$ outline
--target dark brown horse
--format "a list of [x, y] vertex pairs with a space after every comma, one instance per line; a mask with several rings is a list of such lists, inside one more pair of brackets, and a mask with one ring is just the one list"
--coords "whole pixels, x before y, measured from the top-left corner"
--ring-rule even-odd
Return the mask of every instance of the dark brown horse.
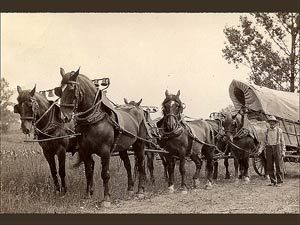
[[244, 132], [243, 127], [244, 115], [239, 113], [234, 116], [228, 113], [225, 118], [224, 125], [225, 130], [228, 141], [229, 142], [230, 150], [234, 158], [235, 176], [236, 180], [238, 179], [236, 178], [243, 179], [247, 184], [250, 180], [249, 175], [249, 162], [250, 154], [256, 151], [256, 149], [258, 146], [258, 142], [251, 136], [246, 132]]
[[96, 87], [90, 79], [79, 73], [79, 69], [75, 72], [65, 73], [61, 68], [61, 73], [62, 77], [61, 86], [56, 92], [61, 98], [61, 109], [67, 120], [70, 120], [73, 112], [75, 113], [76, 130], [82, 134], [78, 139], [79, 147], [79, 162], [83, 160], [85, 167], [85, 171], [87, 183], [86, 193], [88, 197], [92, 194], [93, 184], [93, 169], [91, 166], [92, 154], [96, 154], [101, 157], [102, 170], [101, 175], [104, 185], [104, 195], [103, 206], [109, 206], [111, 201], [109, 187], [109, 166], [111, 153], [118, 151], [121, 158], [124, 162], [128, 176], [128, 191], [133, 191], [133, 183], [130, 162], [127, 152], [131, 145], [137, 159], [139, 170], [138, 196], [143, 196], [144, 192], [145, 175], [144, 156], [144, 139], [148, 136], [144, 122], [144, 115], [142, 110], [139, 110], [135, 107], [126, 109], [120, 109], [115, 112], [109, 107], [107, 98], [101, 90], [97, 91]]
[[196, 165], [196, 170], [193, 178], [195, 188], [198, 187], [200, 171], [202, 163], [200, 156], [202, 154], [204, 155], [207, 161], [206, 167], [207, 173], [207, 178], [206, 189], [211, 189], [212, 185], [213, 162], [215, 146], [214, 145], [214, 134], [211, 125], [204, 120], [196, 120], [188, 122], [184, 122], [182, 118], [182, 114], [184, 106], [179, 97], [181, 92], [179, 90], [176, 95], [170, 94], [166, 89], [165, 95], [165, 99], [162, 104], [163, 117], [157, 124], [160, 129], [162, 136], [158, 143], [163, 148], [169, 152], [166, 156], [168, 164], [168, 169], [169, 179], [168, 186], [170, 192], [174, 192], [174, 177], [175, 157], [178, 157], [180, 162], [179, 169], [181, 176], [181, 187], [182, 193], [187, 193], [185, 162], [188, 155]]
[[[150, 124], [148, 126], [148, 139], [150, 142], [145, 142], [145, 147], [152, 150], [152, 149], [156, 149], [157, 140], [159, 137], [159, 132], [155, 122], [151, 119], [149, 111], [146, 110], [141, 107], [142, 98], [139, 102], [132, 101], [128, 101], [125, 97], [123, 102], [127, 105], [131, 105], [139, 108], [143, 110], [144, 112], [145, 119], [146, 124]], [[150, 174], [150, 180], [153, 184], [155, 183], [154, 170], [154, 166], [155, 152], [145, 151], [146, 159], [146, 163], [148, 170]], [[164, 169], [164, 175], [165, 179], [168, 179], [167, 168], [167, 163], [165, 157], [163, 153], [158, 153], [159, 156], [162, 162]], [[137, 165], [136, 163], [135, 170], [136, 172], [137, 170]]]
[[[229, 164], [227, 156], [229, 155], [230, 151], [230, 149], [226, 140], [225, 132], [223, 126], [223, 120], [215, 119], [206, 119], [205, 121], [209, 123], [213, 129], [214, 131], [214, 138], [216, 147], [215, 151], [215, 155], [225, 156], [224, 161], [224, 165], [226, 170], [225, 179], [230, 179]], [[217, 179], [218, 175], [218, 159], [214, 159], [213, 179]]]
[[[42, 140], [51, 137], [49, 138], [64, 136], [73, 133], [74, 126], [73, 122], [65, 124], [60, 117], [60, 108], [55, 104], [42, 95], [36, 92], [34, 87], [31, 91], [27, 90], [23, 90], [17, 85], [18, 97], [17, 96], [18, 104], [14, 106], [14, 112], [20, 114], [21, 120], [21, 128], [24, 134], [29, 135], [35, 125], [35, 130], [38, 140]], [[54, 183], [55, 187], [55, 191], [65, 193], [67, 189], [65, 182], [65, 164], [66, 152], [70, 152], [75, 153], [76, 142], [75, 139], [70, 139], [67, 138], [42, 142], [38, 143], [43, 148], [43, 153], [49, 165]], [[61, 188], [58, 180], [55, 159], [56, 154], [58, 158], [59, 168], [59, 174], [61, 181]]]

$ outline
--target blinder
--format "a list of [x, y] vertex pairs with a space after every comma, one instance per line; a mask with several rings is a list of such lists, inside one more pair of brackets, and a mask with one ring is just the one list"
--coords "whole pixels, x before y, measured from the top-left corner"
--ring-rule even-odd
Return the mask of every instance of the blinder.
[[55, 95], [59, 97], [63, 96], [62, 95], [62, 88], [60, 87], [55, 87], [54, 90]]
[[20, 113], [19, 104], [18, 104], [14, 106], [14, 113]]
[[[37, 102], [34, 98], [31, 98], [30, 100], [32, 104], [32, 116], [22, 116], [22, 114], [20, 120], [31, 120], [35, 121], [37, 113], [38, 113], [39, 106]], [[17, 113], [21, 114], [21, 110], [20, 109], [21, 105], [19, 104], [18, 104], [14, 106], [14, 112]]]
[[[78, 106], [77, 103], [79, 95], [79, 87], [78, 89], [79, 83], [75, 81], [69, 81], [65, 84], [68, 85], [69, 85], [70, 90], [74, 90], [75, 92], [75, 100], [74, 98], [73, 103], [60, 103], [61, 108], [62, 107], [69, 108], [73, 108], [74, 113], [76, 111]], [[64, 88], [62, 87], [57, 87], [55, 91], [55, 95], [57, 91], [58, 95], [59, 93], [58, 97], [61, 97]]]

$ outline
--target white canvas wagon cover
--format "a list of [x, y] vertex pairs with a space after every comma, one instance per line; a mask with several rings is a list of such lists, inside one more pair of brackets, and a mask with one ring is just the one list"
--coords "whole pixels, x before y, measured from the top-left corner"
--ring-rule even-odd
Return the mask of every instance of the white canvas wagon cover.
[[244, 105], [249, 108], [256, 111], [260, 111], [268, 115], [273, 115], [277, 117], [289, 120], [296, 122], [299, 122], [300, 117], [299, 112], [299, 93], [295, 93], [289, 92], [279, 91], [251, 84], [248, 84], [244, 82], [233, 80], [229, 87], [229, 94], [235, 108], [239, 108]]

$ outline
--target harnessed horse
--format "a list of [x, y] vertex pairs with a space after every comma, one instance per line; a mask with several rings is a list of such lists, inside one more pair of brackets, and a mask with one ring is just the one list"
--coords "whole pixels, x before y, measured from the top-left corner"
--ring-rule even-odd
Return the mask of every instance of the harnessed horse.
[[[125, 97], [123, 102], [127, 105], [129, 105], [137, 107], [143, 110], [146, 122], [150, 124], [149, 126], [148, 133], [148, 139], [151, 141], [145, 143], [145, 147], [149, 149], [153, 148], [157, 148], [153, 144], [157, 145], [157, 140], [159, 137], [158, 129], [154, 121], [151, 119], [149, 111], [143, 109], [140, 105], [142, 101], [142, 99], [138, 102], [132, 101], [128, 102], [128, 101]], [[153, 184], [155, 183], [154, 170], [154, 166], [155, 152], [145, 151], [147, 168], [148, 168], [150, 175], [150, 180]], [[164, 176], [167, 181], [168, 178], [167, 167], [167, 163], [163, 153], [158, 153], [159, 156], [162, 162], [164, 169]], [[137, 171], [136, 166], [135, 167], [135, 171]], [[154, 126], [156, 127], [151, 127]]]
[[[57, 89], [56, 94], [61, 95], [61, 109], [67, 120], [70, 120], [72, 113], [75, 113], [74, 119], [76, 123], [76, 128], [82, 135], [78, 138], [79, 148], [79, 162], [83, 161], [85, 166], [85, 171], [87, 184], [86, 193], [87, 197], [91, 196], [93, 188], [93, 168], [89, 165], [92, 159], [91, 155], [96, 154], [101, 157], [101, 161], [102, 167], [101, 176], [103, 180], [104, 188], [104, 197], [102, 205], [106, 207], [110, 206], [110, 202], [109, 179], [110, 179], [109, 170], [110, 157], [112, 152], [118, 151], [120, 156], [123, 161], [127, 171], [128, 177], [128, 191], [133, 193], [133, 181], [131, 171], [130, 161], [128, 157], [127, 150], [131, 145], [137, 160], [139, 174], [138, 195], [141, 198], [144, 194], [145, 173], [144, 160], [144, 139], [148, 136], [144, 122], [144, 116], [143, 111], [136, 108], [116, 110], [121, 117], [117, 117], [117, 115], [104, 104], [104, 94], [99, 88], [98, 92], [92, 81], [85, 76], [79, 73], [79, 69], [75, 72], [66, 73], [61, 69], [62, 80], [61, 87]], [[116, 120], [124, 121], [123, 127]]]
[[157, 124], [161, 133], [161, 138], [158, 142], [161, 147], [167, 150], [170, 153], [165, 155], [168, 163], [168, 169], [169, 177], [168, 188], [170, 192], [174, 192], [174, 178], [175, 156], [180, 159], [179, 169], [181, 176], [181, 185], [182, 193], [187, 193], [186, 178], [185, 174], [186, 172], [185, 167], [186, 157], [189, 156], [196, 165], [196, 170], [194, 176], [193, 175], [194, 186], [197, 187], [199, 183], [199, 178], [202, 161], [199, 155], [203, 154], [207, 161], [206, 167], [207, 173], [207, 178], [206, 189], [212, 189], [212, 183], [213, 162], [214, 154], [214, 137], [213, 130], [210, 124], [204, 120], [196, 120], [188, 122], [183, 122], [181, 113], [182, 114], [184, 106], [179, 98], [180, 94], [179, 90], [176, 95], [170, 94], [166, 89], [165, 95], [165, 99], [162, 104], [163, 117]]
[[[20, 114], [21, 120], [21, 128], [24, 134], [29, 135], [33, 127], [34, 128], [35, 134], [40, 142], [39, 143], [43, 150], [43, 153], [49, 165], [54, 183], [55, 187], [55, 191], [59, 192], [66, 193], [67, 189], [65, 182], [65, 164], [66, 152], [75, 153], [76, 144], [76, 140], [67, 138], [61, 139], [57, 139], [55, 138], [70, 134], [73, 134], [74, 123], [72, 122], [65, 124], [60, 117], [60, 108], [54, 103], [48, 100], [42, 95], [36, 92], [36, 86], [31, 91], [27, 90], [23, 90], [17, 85], [18, 97], [17, 96], [18, 104], [14, 106], [14, 112]], [[61, 181], [61, 188], [58, 179], [55, 158], [56, 154], [58, 158], [59, 168], [59, 174]], [[44, 142], [43, 140], [50, 138], [54, 140]]]
[[[243, 127], [244, 115], [239, 113], [233, 116], [228, 113], [225, 118], [224, 127], [228, 143], [229, 143], [230, 149], [234, 159], [235, 174], [235, 178], [237, 181], [237, 178], [241, 179], [243, 178], [245, 182], [250, 182], [249, 173], [249, 162], [250, 154], [258, 147], [258, 142], [254, 138], [250, 136], [248, 132], [245, 133]], [[241, 173], [238, 175], [239, 171]]]
[[[226, 169], [225, 179], [230, 179], [229, 164], [227, 156], [229, 155], [230, 151], [230, 149], [226, 140], [225, 132], [223, 128], [223, 122], [225, 122], [221, 119], [206, 119], [205, 121], [209, 123], [213, 129], [214, 131], [214, 137], [216, 149], [215, 151], [215, 155], [223, 155], [225, 156], [224, 161], [225, 171]], [[213, 177], [213, 179], [217, 179], [218, 175], [218, 160], [217, 158], [214, 162]]]

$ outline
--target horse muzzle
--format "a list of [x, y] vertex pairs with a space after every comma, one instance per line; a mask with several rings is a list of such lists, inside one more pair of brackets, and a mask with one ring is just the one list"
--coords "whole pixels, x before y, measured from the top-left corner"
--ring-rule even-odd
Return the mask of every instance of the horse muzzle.
[[32, 122], [30, 121], [31, 122], [23, 120], [21, 124], [21, 129], [23, 133], [27, 135], [28, 133], [29, 135], [32, 129]]

